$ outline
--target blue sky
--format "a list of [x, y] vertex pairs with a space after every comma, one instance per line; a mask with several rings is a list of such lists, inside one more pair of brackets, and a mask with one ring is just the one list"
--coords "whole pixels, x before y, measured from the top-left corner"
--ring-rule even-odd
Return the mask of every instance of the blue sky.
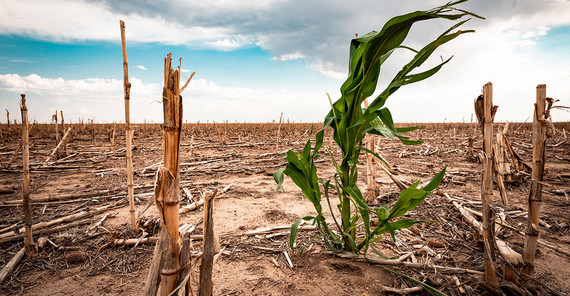
[[[195, 71], [196, 75], [184, 93], [184, 117], [186, 121], [234, 121], [265, 122], [278, 119], [281, 112], [292, 121], [321, 121], [328, 110], [327, 91], [335, 99], [346, 76], [349, 43], [354, 34], [377, 30], [392, 16], [439, 5], [445, 1], [402, 1], [396, 6], [390, 1], [320, 1], [252, 0], [235, 2], [224, 0], [196, 1], [140, 1], [135, 5], [116, 0], [77, 1], [61, 0], [45, 1], [5, 0], [0, 8], [0, 110], [8, 109], [12, 119], [19, 119], [19, 93], [27, 93], [30, 118], [47, 123], [55, 110], [63, 110], [67, 119], [77, 122], [79, 118], [108, 122], [124, 120], [121, 54], [119, 20], [125, 20], [129, 69], [132, 86], [131, 117], [134, 121], [162, 122], [162, 109], [159, 102], [162, 90], [163, 57], [172, 51], [174, 64], [182, 57], [183, 76]], [[570, 1], [503, 0], [494, 2], [472, 0], [459, 6], [484, 16], [486, 20], [473, 19], [462, 27], [476, 30], [475, 34], [466, 34], [446, 45], [433, 56], [432, 63], [437, 63], [440, 57], [455, 56], [436, 76], [423, 82], [400, 89], [387, 103], [397, 122], [414, 122], [469, 121], [472, 113], [472, 102], [487, 81], [494, 82], [495, 104], [499, 105], [497, 120], [525, 121], [531, 114], [536, 84], [546, 83], [548, 95], [561, 100], [560, 105], [570, 105], [570, 18]], [[436, 21], [414, 27], [405, 44], [418, 47], [434, 38], [452, 23]], [[403, 52], [393, 56], [383, 69], [380, 85], [384, 84], [411, 56]], [[557, 111], [552, 113], [555, 120], [570, 120], [569, 112]]]

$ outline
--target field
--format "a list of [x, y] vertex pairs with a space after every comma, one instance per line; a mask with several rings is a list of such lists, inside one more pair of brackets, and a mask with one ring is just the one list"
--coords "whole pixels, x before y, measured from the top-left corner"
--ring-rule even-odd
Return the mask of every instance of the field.
[[[282, 191], [276, 194], [272, 172], [285, 165], [283, 158], [287, 149], [302, 149], [312, 124], [283, 123], [277, 145], [278, 123], [195, 123], [184, 125], [181, 149], [181, 208], [197, 201], [205, 190], [217, 188], [219, 193], [214, 202], [214, 224], [222, 247], [214, 267], [214, 295], [379, 295], [389, 286], [401, 291], [418, 286], [385, 270], [381, 265], [333, 256], [324, 245], [318, 231], [312, 230], [300, 231], [295, 252], [288, 249], [289, 235], [286, 228], [252, 235], [251, 230], [290, 225], [301, 217], [315, 213], [313, 207], [288, 177]], [[113, 124], [68, 124], [72, 129], [66, 144], [66, 155], [52, 158], [47, 166], [42, 165], [56, 146], [55, 125], [36, 124], [30, 132], [31, 194], [34, 224], [72, 215], [77, 217], [34, 231], [34, 239], [47, 238], [36, 257], [25, 256], [0, 286], [0, 295], [138, 295], [144, 285], [153, 251], [153, 240], [140, 240], [137, 244], [124, 245], [122, 240], [142, 237], [130, 233], [128, 204], [126, 196], [125, 135], [124, 126], [118, 124], [113, 142]], [[468, 139], [473, 138], [476, 153], [482, 148], [481, 132], [475, 123], [430, 123], [424, 129], [411, 132], [411, 137], [426, 141], [422, 145], [406, 146], [397, 141], [376, 138], [377, 151], [389, 161], [393, 175], [405, 183], [429, 179], [447, 164], [447, 175], [437, 191], [406, 216], [433, 221], [397, 232], [395, 244], [387, 234], [375, 244], [388, 257], [408, 256], [401, 261], [483, 271], [483, 245], [477, 232], [462, 216], [452, 200], [480, 213], [481, 164], [468, 153]], [[566, 295], [570, 293], [570, 219], [568, 213], [570, 186], [570, 122], [555, 123], [556, 133], [547, 141], [540, 238], [551, 247], [539, 246], [533, 285], [536, 293], [542, 295]], [[0, 170], [0, 266], [4, 266], [23, 247], [23, 238], [16, 232], [23, 224], [22, 206], [16, 202], [22, 198], [22, 163], [21, 154], [6, 168], [20, 142], [20, 127], [1, 125]], [[136, 210], [140, 212], [150, 200], [150, 207], [140, 218], [147, 238], [156, 236], [160, 220], [153, 201], [153, 185], [156, 171], [163, 157], [161, 124], [136, 124], [133, 157]], [[506, 183], [510, 206], [502, 206], [497, 188], [494, 192], [494, 207], [505, 214], [505, 226], [496, 234], [520, 254], [523, 247], [530, 176], [524, 174], [519, 181]], [[486, 293], [481, 284], [481, 275], [470, 273], [444, 273], [425, 268], [393, 267], [450, 295], [477, 295]], [[532, 156], [531, 124], [511, 124], [508, 137], [514, 150], [530, 165]], [[376, 180], [380, 187], [378, 203], [391, 205], [398, 198], [398, 186], [379, 168]], [[180, 223], [195, 225], [194, 236], [202, 233], [203, 211], [198, 207], [180, 215]], [[331, 178], [335, 170], [329, 158], [321, 157], [317, 165], [323, 178]], [[366, 189], [366, 165], [361, 165], [359, 181]], [[324, 146], [334, 147], [329, 129], [325, 135]], [[201, 242], [195, 241], [192, 248], [193, 253], [201, 252]], [[505, 260], [498, 258], [501, 267]]]

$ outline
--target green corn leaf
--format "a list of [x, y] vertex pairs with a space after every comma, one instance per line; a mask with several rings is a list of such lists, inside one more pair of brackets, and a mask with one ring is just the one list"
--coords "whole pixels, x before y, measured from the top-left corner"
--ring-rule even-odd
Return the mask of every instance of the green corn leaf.
[[412, 226], [417, 223], [422, 223], [431, 222], [428, 220], [424, 220], [406, 219], [402, 219], [397, 221], [385, 223], [384, 225], [380, 226], [380, 223], [373, 231], [374, 235], [378, 235], [383, 234], [387, 232], [390, 232], [393, 238], [394, 238], [395, 231], [398, 230], [411, 227]]
[[378, 235], [375, 233], [373, 234], [375, 235], [372, 239], [371, 238], [369, 242], [372, 247], [374, 243], [378, 241], [384, 239], [380, 236], [376, 236]]
[[424, 200], [428, 193], [427, 191], [415, 188], [419, 182], [417, 182], [409, 188], [403, 190], [400, 194], [398, 199], [390, 211], [388, 218], [388, 220], [404, 215], [405, 213], [414, 208], [420, 203]]
[[352, 198], [356, 205], [359, 211], [362, 218], [367, 231], [369, 231], [369, 215], [370, 209], [367, 204], [366, 201], [358, 187], [354, 186], [353, 188], [346, 188], [346, 190]]
[[384, 259], [391, 260], [397, 259], [400, 257], [389, 257], [384, 255], [377, 249], [373, 243], [371, 243], [370, 246], [371, 246], [373, 251], [379, 256]]
[[348, 229], [346, 230], [351, 230], [356, 227], [356, 224], [360, 217], [358, 217], [360, 216], [356, 214], [352, 216], [350, 220], [350, 225]]
[[404, 215], [405, 213], [414, 208], [425, 199], [426, 196], [432, 191], [436, 189], [443, 179], [444, 178], [447, 165], [444, 169], [434, 176], [430, 182], [423, 189], [415, 189], [419, 185], [419, 181], [413, 184], [408, 188], [401, 192], [400, 196], [392, 208], [389, 215], [388, 220]]
[[365, 147], [361, 146], [358, 146], [357, 148], [358, 150], [362, 150], [372, 155], [378, 159], [389, 168], [390, 168], [390, 166], [387, 162], [387, 161], [382, 158], [382, 157], [378, 155], [374, 152], [370, 150]]
[[397, 132], [400, 133], [404, 133], [416, 130], [423, 129], [426, 127], [424, 126], [409, 126], [411, 127], [396, 128]]
[[313, 156], [313, 160], [318, 154], [318, 152], [322, 146], [323, 141], [324, 137], [324, 129], [317, 132], [315, 140], [316, 143], [315, 144]]
[[406, 49], [411, 51], [417, 54], [418, 52], [418, 51], [412, 48], [407, 46], [402, 45], [397, 48], [399, 48]]
[[394, 242], [396, 241], [395, 236], [395, 230], [390, 223], [386, 223], [385, 226], [387, 230], [390, 234], [391, 237]]
[[284, 173], [291, 178], [291, 179], [302, 191], [304, 196], [305, 196], [313, 203], [317, 202], [314, 197], [315, 196], [314, 191], [311, 186], [311, 185], [307, 179], [307, 176], [303, 174], [303, 172], [295, 166], [291, 164], [286, 166]]
[[350, 248], [353, 250], [357, 250], [358, 248], [354, 239], [350, 234], [351, 233], [345, 233], [344, 236], [348, 241], [350, 245]]
[[416, 189], [420, 182], [419, 180], [417, 181], [408, 187], [411, 189]]
[[348, 160], [348, 165], [351, 167], [358, 165], [364, 165], [364, 164], [356, 159], [352, 159]]
[[432, 76], [440, 70], [443, 66], [444, 65], [450, 61], [452, 57], [450, 57], [450, 58], [436, 66], [426, 71], [420, 73], [409, 75], [404, 76], [404, 80], [401, 85], [404, 85], [413, 83], [421, 81], [426, 79]]
[[291, 227], [290, 232], [290, 236], [289, 245], [291, 250], [294, 251], [294, 245], [298, 231], [298, 228], [301, 221], [301, 219], [299, 219], [299, 220], [292, 224]]
[[308, 245], [312, 242], [313, 238], [310, 238], [309, 241], [304, 244], [300, 251], [300, 255], [302, 256], [303, 255], [305, 250]]
[[381, 221], [387, 221], [388, 217], [389, 210], [385, 204], [381, 205], [383, 206], [374, 209], [374, 213], [375, 213], [379, 220], [379, 225]]
[[381, 108], [383, 109], [379, 109], [376, 113], [378, 116], [382, 121], [387, 128], [391, 130], [394, 135], [398, 134], [397, 133], [397, 131], [394, 125], [391, 113], [388, 108]]
[[284, 174], [285, 168], [281, 168], [277, 170], [273, 173], [273, 175], [274, 179], [278, 186], [277, 187], [275, 191], [276, 194], [282, 186], [282, 185], [284, 181]]
[[424, 143], [424, 141], [420, 140], [409, 140], [409, 137], [402, 136], [400, 135], [396, 135], [401, 142], [405, 145], [419, 145]]
[[392, 269], [388, 267], [383, 267], [387, 270], [393, 273], [406, 278], [418, 285], [419, 285], [425, 289], [430, 295], [439, 296], [447, 296], [446, 294], [438, 290], [431, 286], [416, 279], [405, 274]]
[[391, 140], [395, 140], [394, 139], [396, 135], [388, 128], [382, 124], [379, 124], [369, 131], [368, 132], [368, 133], [382, 136], [386, 137]]
[[335, 213], [334, 213], [330, 202], [329, 193], [329, 189], [335, 189], [335, 186], [331, 185], [331, 180], [329, 180], [326, 182], [319, 181], [319, 183], [323, 185], [324, 191], [324, 193], [331, 215], [336, 226], [338, 231], [341, 231], [341, 228], [336, 218]]
[[328, 146], [325, 146], [325, 148], [326, 150], [329, 155], [330, 159], [331, 159], [337, 173], [338, 174], [340, 172], [339, 167], [334, 156], [330, 150]]
[[309, 137], [304, 147], [302, 154], [302, 159], [307, 160], [308, 162], [310, 154], [311, 150], [311, 138], [313, 131], [313, 129], [312, 126], [309, 135]]
[[387, 98], [400, 87], [405, 84], [407, 84], [420, 81], [429, 77], [437, 72], [448, 60], [437, 66], [416, 76], [412, 76], [411, 80], [406, 83], [406, 76], [414, 69], [422, 65], [427, 59], [439, 46], [452, 40], [462, 34], [471, 32], [473, 31], [458, 31], [452, 34], [439, 36], [436, 40], [427, 45], [419, 51], [413, 59], [405, 66], [401, 70], [386, 88], [370, 105], [366, 112], [365, 117], [370, 113], [374, 112], [383, 106]]
[[423, 190], [427, 191], [431, 191], [430, 192], [436, 189], [439, 185], [443, 179], [445, 175], [447, 166], [446, 164], [445, 167], [433, 177], [431, 181], [423, 188]]

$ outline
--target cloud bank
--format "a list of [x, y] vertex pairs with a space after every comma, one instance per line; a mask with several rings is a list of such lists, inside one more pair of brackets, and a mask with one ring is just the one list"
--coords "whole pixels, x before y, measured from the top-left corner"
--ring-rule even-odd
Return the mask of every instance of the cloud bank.
[[[250, 46], [259, 46], [272, 52], [276, 60], [284, 61], [303, 57], [307, 59], [310, 68], [332, 77], [339, 77], [338, 73], [346, 73], [346, 63], [348, 59], [347, 41], [357, 33], [363, 34], [371, 30], [378, 30], [388, 18], [418, 9], [427, 9], [443, 4], [445, 1], [404, 1], [395, 5], [389, 1], [332, 1], [326, 0], [304, 1], [300, 0], [200, 1], [181, 1], [149, 0], [133, 2], [117, 0], [54, 0], [50, 1], [34, 0], [5, 0], [0, 11], [0, 34], [19, 34], [56, 41], [91, 40], [118, 41], [118, 19], [126, 20], [128, 30], [128, 41], [141, 42], [156, 42], [175, 45], [185, 44], [197, 48], [209, 48], [227, 51]], [[519, 37], [523, 46], [553, 26], [570, 25], [570, 2], [562, 0], [505, 0], [492, 2], [482, 1], [470, 1], [460, 6], [487, 17], [486, 21], [475, 20], [465, 26], [479, 30], [501, 24], [503, 31], [498, 33]], [[448, 25], [445, 21], [426, 25], [413, 34], [411, 44], [440, 31]]]
[[[320, 121], [327, 111], [324, 93], [297, 92], [283, 89], [257, 89], [221, 86], [211, 81], [198, 79], [192, 80], [183, 94], [184, 106], [184, 120], [189, 122], [226, 121], [268, 122], [278, 118], [281, 111], [292, 121]], [[15, 74], [0, 75], [0, 92], [10, 93], [15, 98], [10, 110], [11, 114], [17, 114], [17, 99], [19, 93], [27, 93], [30, 117], [42, 122], [49, 122], [49, 114], [65, 105], [64, 113], [68, 110], [76, 110], [76, 114], [66, 114], [66, 118], [76, 121], [78, 118], [91, 119], [102, 122], [109, 122], [124, 117], [123, 82], [115, 79], [90, 78], [81, 80], [66, 80], [62, 78], [47, 78], [34, 74], [23, 76]], [[130, 80], [132, 85], [131, 92], [131, 120], [137, 122], [162, 122], [163, 118], [161, 102], [162, 84], [152, 83], [146, 84], [133, 76]], [[307, 109], [299, 111], [296, 107], [302, 105]]]

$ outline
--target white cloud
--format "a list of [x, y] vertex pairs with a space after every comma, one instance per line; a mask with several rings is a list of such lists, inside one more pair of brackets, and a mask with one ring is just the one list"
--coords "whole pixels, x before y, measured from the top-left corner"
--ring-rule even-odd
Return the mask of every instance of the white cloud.
[[82, 80], [65, 80], [62, 78], [44, 78], [36, 74], [31, 74], [27, 76], [21, 76], [17, 74], [6, 74], [4, 75], [0, 75], [0, 88], [7, 91], [14, 92], [29, 92], [39, 94], [43, 93], [54, 94], [58, 94], [75, 95], [84, 92], [98, 91], [102, 93], [107, 93], [122, 88], [123, 82], [113, 79], [90, 78]]
[[206, 41], [212, 42], [230, 35], [231, 31], [220, 27], [185, 26], [175, 22], [166, 21], [161, 15], [147, 16], [134, 13], [115, 13], [102, 1], [90, 3], [82, 0], [54, 0], [50, 1], [32, 0], [25, 1], [11, 0], [5, 0], [2, 5], [3, 8], [0, 12], [0, 34], [21, 34], [28, 35], [38, 38], [66, 42], [77, 40], [93, 40], [116, 41], [120, 40], [119, 25], [119, 20], [124, 20], [126, 24], [126, 35], [127, 41], [144, 42], [159, 42], [171, 44], [186, 44], [195, 43], [206, 47]]
[[[124, 118], [123, 81], [114, 79], [91, 78], [76, 80], [66, 80], [62, 78], [48, 78], [33, 74], [26, 76], [22, 76], [15, 74], [0, 75], [0, 91], [15, 95], [22, 93], [26, 94], [29, 102], [28, 106], [32, 115], [39, 121], [48, 121], [53, 109], [63, 110], [67, 118], [94, 118], [99, 121], [118, 121]], [[145, 84], [140, 80], [133, 77], [130, 81], [132, 86], [131, 91], [132, 102], [146, 102], [145, 107], [153, 100], [158, 99], [162, 88], [159, 84]], [[146, 111], [139, 110], [142, 115]], [[133, 120], [139, 120], [134, 115]]]
[[224, 38], [219, 40], [215, 40], [205, 41], [205, 43], [208, 47], [222, 51], [230, 51], [235, 50], [248, 45], [252, 45], [256, 43], [253, 39], [241, 38]]
[[[419, 9], [428, 9], [443, 3], [439, 0], [416, 2], [404, 2], [397, 6], [389, 5], [389, 1], [376, 1], [356, 0], [351, 2], [318, 0], [314, 1], [254, 0], [245, 3], [225, 0], [207, 1], [144, 1], [133, 6], [129, 1], [107, 0], [53, 0], [49, 1], [35, 0], [4, 0], [0, 12], [0, 34], [19, 34], [58, 41], [91, 40], [119, 41], [118, 19], [126, 20], [127, 41], [142, 42], [157, 42], [177, 45], [184, 44], [196, 48], [210, 48], [223, 51], [228, 51], [251, 46], [259, 46], [270, 51], [276, 60], [287, 60], [305, 58], [310, 68], [330, 77], [341, 77], [335, 73], [344, 73], [348, 59], [348, 41], [356, 33], [365, 33], [371, 30], [378, 30], [389, 17]], [[570, 25], [570, 6], [567, 1], [535, 0], [505, 0], [492, 2], [484, 1], [469, 1], [459, 6], [487, 17], [487, 21], [474, 21], [464, 27], [479, 29], [508, 23], [507, 30], [520, 35], [517, 41], [520, 46], [530, 46], [534, 44], [534, 38], [546, 34], [551, 26]], [[420, 39], [449, 25], [443, 22], [433, 25], [415, 27], [412, 31], [420, 31], [411, 38]]]
[[[263, 122], [272, 120], [282, 112], [293, 121], [317, 121], [324, 117], [328, 106], [324, 94], [320, 92], [310, 93], [293, 91], [285, 89], [258, 89], [220, 86], [214, 82], [195, 78], [189, 85], [182, 95], [184, 99], [184, 117], [186, 121], [208, 121], [243, 120]], [[68, 111], [67, 118], [86, 118], [109, 122], [122, 120], [124, 116], [123, 87], [122, 81], [114, 79], [91, 78], [80, 80], [66, 80], [62, 78], [47, 78], [34, 74], [23, 76], [15, 74], [0, 75], [0, 91], [15, 97], [20, 93], [27, 94], [31, 116], [40, 121], [48, 121], [54, 109]], [[134, 76], [131, 80], [131, 120], [135, 122], [151, 121], [162, 122], [162, 107], [155, 103], [161, 100], [162, 84], [155, 83], [145, 84]]]
[[147, 70], [145, 66], [143, 65], [138, 65], [135, 67], [141, 70]]
[[294, 53], [285, 54], [278, 56], [280, 57], [273, 57], [270, 59], [277, 61], [287, 61], [301, 59], [306, 57], [302, 54], [298, 52], [296, 52]]
[[341, 72], [334, 70], [335, 68], [334, 64], [332, 62], [328, 62], [316, 61], [309, 66], [312, 70], [313, 70], [322, 74], [323, 75], [333, 79], [342, 80], [347, 78], [347, 72]]

